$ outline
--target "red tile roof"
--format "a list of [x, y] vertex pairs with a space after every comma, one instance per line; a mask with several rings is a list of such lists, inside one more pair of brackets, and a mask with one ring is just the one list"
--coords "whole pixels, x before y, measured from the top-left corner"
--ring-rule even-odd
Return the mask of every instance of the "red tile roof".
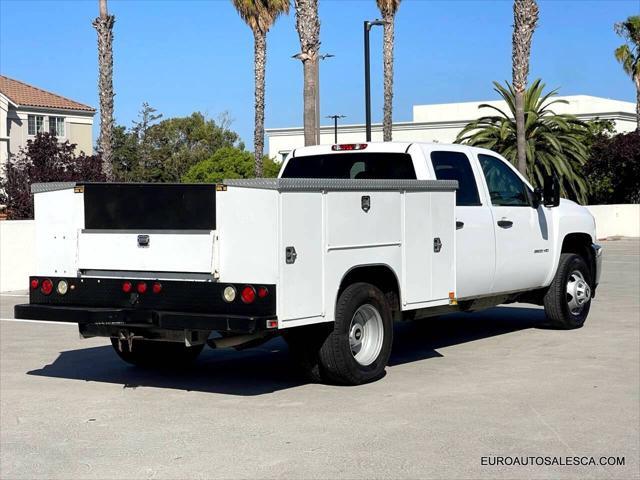
[[35, 107], [95, 112], [95, 109], [89, 106], [66, 98], [61, 96], [4, 76], [0, 75], [0, 92], [6, 96], [14, 103], [20, 106], [24, 106]]

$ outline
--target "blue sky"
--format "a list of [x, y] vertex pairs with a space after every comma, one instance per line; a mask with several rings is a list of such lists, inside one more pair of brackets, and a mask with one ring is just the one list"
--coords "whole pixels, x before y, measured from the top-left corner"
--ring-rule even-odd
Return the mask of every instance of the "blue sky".
[[[251, 148], [253, 124], [253, 40], [250, 30], [238, 17], [229, 0], [119, 0], [109, 0], [110, 12], [116, 15], [114, 54], [115, 60], [116, 122], [129, 126], [145, 100], [167, 117], [201, 111], [215, 118], [225, 110], [234, 118], [233, 127]], [[397, 16], [394, 115], [396, 121], [411, 121], [413, 104], [484, 100], [495, 98], [490, 81], [510, 79], [512, 6], [511, 0], [404, 0]], [[4, 74], [94, 106], [98, 106], [97, 89], [96, 35], [90, 23], [97, 14], [97, 0], [0, 0], [0, 71]], [[540, 22], [533, 41], [530, 80], [539, 77], [565, 95], [584, 94], [635, 101], [634, 86], [613, 58], [613, 51], [622, 41], [614, 34], [612, 24], [640, 11], [640, 0], [540, 0]], [[362, 21], [379, 16], [374, 0], [320, 0], [322, 50], [337, 56], [323, 62], [321, 70], [321, 115], [347, 114], [346, 124], [364, 121], [363, 80]], [[300, 50], [293, 12], [278, 20], [268, 35], [266, 127], [296, 126], [302, 123], [302, 64], [290, 57]], [[382, 119], [381, 29], [372, 31], [372, 105], [374, 122]]]

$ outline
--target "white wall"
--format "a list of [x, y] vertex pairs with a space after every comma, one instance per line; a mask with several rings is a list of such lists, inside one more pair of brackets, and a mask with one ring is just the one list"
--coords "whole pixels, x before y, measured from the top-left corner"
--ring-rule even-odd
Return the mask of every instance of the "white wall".
[[35, 271], [35, 222], [31, 219], [21, 221], [0, 221], [0, 288], [2, 292], [28, 289], [28, 276]]
[[601, 239], [614, 236], [640, 237], [640, 204], [617, 204], [615, 205], [602, 205], [586, 206], [595, 218], [596, 222], [596, 230], [597, 238]]

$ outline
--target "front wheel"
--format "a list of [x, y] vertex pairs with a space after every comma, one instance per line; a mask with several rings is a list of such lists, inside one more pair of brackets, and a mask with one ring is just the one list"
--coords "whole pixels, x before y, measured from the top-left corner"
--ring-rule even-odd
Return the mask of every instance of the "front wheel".
[[117, 355], [126, 362], [136, 366], [148, 368], [180, 368], [190, 365], [202, 351], [204, 344], [188, 347], [184, 343], [176, 342], [157, 341], [141, 339], [133, 339], [131, 350], [126, 340], [119, 342], [117, 338], [112, 337], [111, 340], [112, 345]]
[[591, 273], [583, 258], [579, 255], [568, 253], [562, 253], [556, 274], [544, 298], [545, 313], [550, 325], [555, 328], [566, 329], [580, 328], [584, 323], [590, 310], [592, 291]]

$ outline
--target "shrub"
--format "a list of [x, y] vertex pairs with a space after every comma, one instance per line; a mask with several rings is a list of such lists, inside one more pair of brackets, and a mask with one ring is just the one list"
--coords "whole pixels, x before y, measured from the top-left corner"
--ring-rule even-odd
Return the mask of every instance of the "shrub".
[[606, 135], [599, 135], [592, 144], [589, 160], [585, 166], [585, 172], [590, 189], [589, 199], [591, 204], [640, 203], [640, 135], [637, 131], [625, 134], [620, 134], [610, 137]]
[[58, 142], [57, 138], [47, 133], [40, 133], [32, 140], [28, 140], [27, 145], [16, 155], [10, 158], [5, 168], [5, 175], [0, 184], [2, 192], [1, 202], [7, 205], [7, 219], [28, 219], [33, 218], [33, 199], [30, 188], [33, 183], [46, 182], [95, 181], [106, 181], [101, 169], [101, 162], [99, 156], [87, 156], [83, 152], [78, 155], [74, 154], [76, 146], [68, 141]]
[[[212, 156], [193, 165], [182, 178], [183, 182], [190, 183], [214, 183], [221, 182], [224, 178], [231, 179], [254, 178], [254, 155], [250, 152], [240, 149], [232, 147], [224, 147], [217, 150]], [[280, 164], [265, 156], [263, 163], [264, 173], [264, 177], [273, 177], [277, 176], [280, 166]]]

